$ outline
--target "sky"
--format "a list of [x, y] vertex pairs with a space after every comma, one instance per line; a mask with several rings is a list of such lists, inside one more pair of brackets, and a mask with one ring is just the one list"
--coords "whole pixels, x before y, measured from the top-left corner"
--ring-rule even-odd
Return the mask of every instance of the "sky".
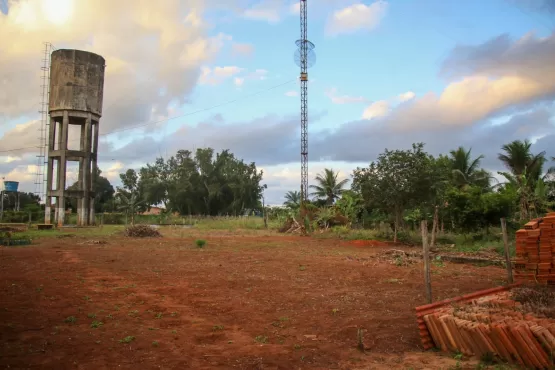
[[[300, 38], [298, 0], [166, 0], [159, 2], [143, 0], [0, 0], [0, 177], [20, 183], [20, 190], [35, 192], [36, 167], [40, 132], [41, 70], [45, 41], [57, 49], [78, 49], [101, 54], [106, 60], [103, 113], [100, 123], [99, 166], [105, 176], [117, 187], [120, 173], [174, 154], [178, 150], [211, 147], [217, 150], [227, 149], [247, 162], [255, 162], [264, 172], [266, 204], [282, 204], [285, 192], [300, 189], [300, 128], [299, 69], [294, 62], [295, 40]], [[347, 179], [356, 167], [366, 166], [386, 149], [407, 149], [415, 142], [424, 142], [428, 151], [436, 156], [462, 146], [472, 149], [473, 156], [484, 155], [483, 166], [492, 172], [503, 170], [497, 156], [503, 144], [513, 140], [532, 139], [534, 152], [546, 151], [549, 157], [555, 155], [555, 0], [308, 0], [308, 39], [315, 44], [316, 62], [309, 72], [309, 182], [325, 168], [331, 168]], [[75, 167], [69, 167], [68, 182], [76, 180]]]

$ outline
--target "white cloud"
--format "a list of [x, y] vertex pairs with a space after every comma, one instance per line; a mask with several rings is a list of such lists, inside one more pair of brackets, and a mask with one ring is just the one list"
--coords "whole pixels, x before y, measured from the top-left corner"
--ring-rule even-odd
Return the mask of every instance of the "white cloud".
[[289, 9], [291, 13], [295, 15], [299, 15], [300, 11], [300, 2], [295, 2], [297, 3], [292, 4]]
[[411, 91], [410, 91], [403, 93], [399, 95], [398, 96], [398, 100], [402, 102], [408, 101], [414, 98], [415, 97], [415, 93]]
[[243, 16], [248, 19], [265, 21], [271, 23], [278, 23], [281, 19], [281, 14], [283, 13], [284, 5], [282, 0], [262, 0], [252, 6], [248, 9], [244, 11]]
[[372, 30], [378, 25], [385, 15], [387, 10], [388, 5], [386, 1], [382, 0], [378, 0], [369, 5], [361, 3], [354, 4], [342, 9], [335, 11], [328, 21], [326, 28], [326, 32], [330, 35], [346, 34], [355, 32], [361, 30]]
[[382, 100], [373, 103], [366, 108], [363, 113], [362, 118], [368, 120], [385, 116], [389, 113], [389, 104], [386, 100]]
[[298, 96], [298, 92], [296, 91], [289, 91], [285, 93], [285, 96], [292, 97], [296, 97]]
[[244, 78], [236, 77], [234, 80], [234, 84], [239, 87], [243, 85], [244, 83]]
[[234, 54], [242, 56], [250, 56], [252, 55], [254, 51], [254, 47], [252, 44], [244, 43], [233, 43], [232, 46], [232, 50]]
[[215, 67], [212, 69], [208, 67], [202, 67], [201, 71], [201, 75], [199, 78], [199, 84], [217, 85], [223, 82], [227, 79], [232, 77], [242, 72], [245, 69], [235, 66], [225, 66], [223, 67]]
[[325, 92], [326, 94], [334, 104], [339, 104], [362, 103], [366, 103], [370, 100], [362, 96], [352, 96], [346, 95], [338, 96], [337, 94], [337, 90], [336, 88], [332, 88], [330, 89], [329, 89]]
[[66, 0], [68, 6], [60, 6], [40, 0], [10, 1], [8, 15], [0, 14], [0, 35], [10, 43], [3, 43], [0, 55], [0, 80], [4, 83], [0, 89], [1, 123], [26, 115], [32, 117], [36, 114], [38, 99], [37, 87], [41, 84], [39, 63], [43, 56], [41, 50], [43, 41], [49, 41], [57, 48], [74, 48], [94, 52], [106, 58], [106, 70], [103, 114], [101, 128], [103, 132], [135, 124], [150, 121], [153, 110], [157, 116], [166, 115], [170, 104], [181, 104], [186, 101], [197, 82], [201, 66], [211, 62], [225, 43], [230, 42], [231, 36], [223, 34], [208, 36], [208, 27], [203, 20], [206, 2], [199, 0], [180, 1], [170, 0], [155, 4], [149, 1], [122, 0], [115, 2], [107, 0]]

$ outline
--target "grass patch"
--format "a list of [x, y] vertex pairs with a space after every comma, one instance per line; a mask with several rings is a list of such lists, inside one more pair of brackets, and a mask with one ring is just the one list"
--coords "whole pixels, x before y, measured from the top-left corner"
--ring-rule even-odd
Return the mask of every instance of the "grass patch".
[[110, 236], [119, 233], [124, 229], [124, 225], [106, 225], [101, 228], [100, 227], [80, 228], [56, 228], [49, 230], [40, 230], [32, 228], [23, 232], [13, 233], [18, 239], [26, 239], [55, 238], [61, 238], [75, 236], [91, 237], [100, 236]]
[[133, 336], [128, 336], [118, 341], [121, 343], [130, 343], [135, 340], [135, 337]]
[[267, 336], [259, 335], [254, 338], [255, 342], [259, 343], [264, 344], [268, 342], [268, 338]]

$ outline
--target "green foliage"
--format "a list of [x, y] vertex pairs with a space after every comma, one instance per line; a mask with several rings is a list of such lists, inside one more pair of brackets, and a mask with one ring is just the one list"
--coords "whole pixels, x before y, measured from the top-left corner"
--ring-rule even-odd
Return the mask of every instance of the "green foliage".
[[199, 248], [203, 248], [205, 246], [206, 242], [206, 240], [201, 239], [197, 239], [195, 242], [196, 246]]
[[490, 225], [498, 225], [501, 217], [506, 217], [513, 213], [515, 204], [517, 200], [515, 193], [510, 191], [494, 192], [483, 192], [483, 190], [475, 186], [470, 186], [463, 190], [455, 188], [450, 188], [446, 194], [446, 200], [448, 204], [448, 211], [449, 217], [454, 223], [459, 231], [475, 231]]
[[[461, 147], [450, 152], [448, 156], [442, 155], [435, 158], [424, 151], [424, 144], [413, 144], [412, 150], [387, 150], [366, 168], [357, 168], [353, 173], [352, 191], [362, 197], [367, 213], [363, 217], [365, 224], [376, 225], [385, 221], [393, 223], [391, 229], [419, 229], [419, 220], [426, 219], [432, 221], [433, 210], [437, 207], [440, 227], [459, 232], [471, 232], [499, 225], [499, 218], [506, 217], [510, 224], [519, 223], [547, 212], [555, 202], [555, 183], [553, 179], [554, 170], [550, 168], [542, 178], [542, 166], [546, 163], [544, 152], [536, 155], [530, 153], [530, 142], [515, 141], [502, 147], [505, 153], [498, 156], [511, 172], [502, 173], [509, 181], [504, 184], [490, 186], [492, 175], [479, 167], [483, 156], [479, 155], [473, 158], [471, 151]], [[351, 218], [352, 214], [346, 205], [351, 201], [346, 196], [344, 201], [339, 199], [338, 204], [342, 212]], [[390, 231], [382, 230], [384, 234]]]
[[396, 231], [399, 228], [404, 211], [412, 206], [424, 206], [431, 202], [436, 194], [436, 185], [440, 179], [435, 167], [433, 157], [424, 151], [424, 143], [413, 144], [412, 150], [387, 150], [378, 156], [377, 160], [373, 162], [366, 168], [357, 168], [353, 173], [353, 180], [352, 189], [362, 195], [368, 208], [376, 208], [392, 216]]
[[[114, 210], [114, 195], [115, 191], [109, 180], [101, 175], [102, 171], [97, 166], [93, 174], [93, 178], [95, 190], [95, 199], [94, 204], [95, 208], [95, 212], [99, 213]], [[69, 198], [69, 202], [66, 203], [66, 207], [71, 207], [74, 212], [77, 210], [77, 198]], [[69, 190], [79, 190], [79, 182], [75, 182], [66, 189]]]
[[301, 195], [299, 191], [288, 191], [285, 195], [284, 197], [286, 201], [282, 204], [286, 207], [290, 209], [298, 209], [300, 206]]
[[364, 215], [365, 211], [364, 202], [364, 198], [359, 194], [353, 191], [349, 190], [345, 190], [342, 194], [341, 198], [337, 201], [335, 205], [337, 209], [343, 215], [348, 218], [351, 223], [356, 222], [360, 220]]
[[343, 191], [343, 187], [346, 185], [349, 180], [345, 179], [338, 181], [338, 177], [339, 173], [334, 171], [333, 169], [328, 169], [326, 168], [322, 174], [318, 174], [315, 179], [317, 185], [312, 185], [308, 186], [315, 191], [309, 195], [315, 196], [319, 199], [324, 200], [326, 205], [330, 206], [340, 197]]
[[[37, 212], [41, 210], [40, 202], [40, 197], [35, 194], [31, 193], [19, 192], [19, 209], [27, 214], [30, 212]], [[15, 211], [17, 199], [16, 193], [3, 193], [4, 200], [4, 211]]]
[[[123, 187], [117, 190], [121, 193], [137, 194], [137, 198], [143, 200], [146, 210], [151, 205], [163, 204], [168, 212], [177, 212], [183, 215], [203, 215], [242, 215], [254, 209], [261, 209], [262, 192], [266, 186], [260, 184], [263, 175], [262, 171], [258, 171], [254, 163], [248, 164], [236, 158], [228, 149], [214, 155], [214, 150], [210, 148], [203, 148], [196, 151], [195, 155], [187, 150], [181, 150], [167, 160], [158, 157], [153, 164], [148, 164], [137, 172], [130, 169], [124, 174], [120, 175]], [[137, 207], [140, 212], [142, 207]]]

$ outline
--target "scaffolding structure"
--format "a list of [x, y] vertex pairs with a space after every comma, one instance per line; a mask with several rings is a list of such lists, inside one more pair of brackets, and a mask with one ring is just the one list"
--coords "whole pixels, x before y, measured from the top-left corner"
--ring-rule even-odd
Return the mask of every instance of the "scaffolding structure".
[[48, 105], [50, 90], [50, 57], [53, 50], [52, 44], [48, 42], [43, 42], [43, 56], [41, 68], [40, 102], [40, 107], [39, 112], [40, 116], [38, 141], [39, 139], [39, 153], [37, 156], [37, 162], [35, 174], [35, 194], [40, 197], [41, 200], [44, 200], [47, 179], [45, 175], [48, 161], [47, 160], [47, 142], [49, 127]]

